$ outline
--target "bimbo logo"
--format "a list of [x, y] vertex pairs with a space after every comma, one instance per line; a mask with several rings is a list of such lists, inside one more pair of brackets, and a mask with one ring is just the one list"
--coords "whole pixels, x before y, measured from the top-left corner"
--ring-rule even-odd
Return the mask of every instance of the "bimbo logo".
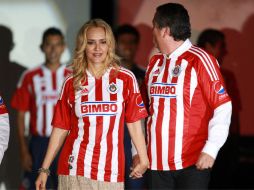
[[225, 92], [225, 90], [220, 81], [215, 81], [213, 86], [216, 93], [219, 94], [224, 94]]
[[117, 114], [117, 110], [118, 108], [116, 102], [117, 101], [110, 101], [106, 102], [100, 101], [95, 101], [93, 102], [82, 102], [81, 105], [81, 110], [82, 116], [87, 116], [91, 115], [100, 116], [113, 116]]
[[170, 98], [175, 98], [176, 96], [176, 84], [174, 83], [153, 83], [150, 88], [150, 92], [151, 96], [156, 96]]

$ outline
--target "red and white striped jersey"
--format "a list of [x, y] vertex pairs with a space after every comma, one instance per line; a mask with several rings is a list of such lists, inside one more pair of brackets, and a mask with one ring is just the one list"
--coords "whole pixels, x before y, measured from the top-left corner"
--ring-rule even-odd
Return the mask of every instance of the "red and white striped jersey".
[[[144, 92], [144, 100], [149, 106], [150, 115], [147, 124], [148, 154], [150, 161], [150, 168], [153, 170], [178, 170], [195, 164], [201, 152], [205, 145], [208, 138], [209, 122], [213, 116], [214, 110], [221, 105], [231, 100], [223, 87], [224, 83], [216, 59], [208, 54], [204, 51], [192, 45], [190, 41], [187, 40], [169, 56], [160, 54], [152, 57], [146, 73], [144, 89], [142, 89], [142, 95]], [[229, 125], [225, 125], [226, 131]]]
[[9, 119], [8, 113], [6, 107], [2, 98], [0, 94], [0, 165], [3, 158], [4, 154], [8, 146], [10, 130]]
[[71, 72], [65, 65], [61, 65], [54, 73], [44, 65], [43, 65], [31, 70], [25, 71], [21, 77], [11, 102], [12, 107], [20, 111], [29, 111], [30, 115], [30, 134], [34, 135], [39, 136], [49, 137], [51, 133], [52, 129], [51, 124], [55, 106], [59, 97], [62, 85], [65, 79]]
[[95, 79], [87, 70], [87, 79], [81, 90], [74, 92], [72, 76], [65, 81], [60, 98], [57, 104], [56, 109], [52, 123], [54, 127], [62, 128], [70, 131], [62, 150], [59, 160], [58, 173], [64, 175], [77, 175], [84, 176], [88, 178], [101, 181], [120, 182], [124, 182], [124, 147], [123, 143], [124, 131], [124, 122], [131, 123], [139, 120], [147, 116], [136, 79], [134, 75], [131, 71], [121, 68], [117, 73], [114, 68], [110, 68], [100, 79]]

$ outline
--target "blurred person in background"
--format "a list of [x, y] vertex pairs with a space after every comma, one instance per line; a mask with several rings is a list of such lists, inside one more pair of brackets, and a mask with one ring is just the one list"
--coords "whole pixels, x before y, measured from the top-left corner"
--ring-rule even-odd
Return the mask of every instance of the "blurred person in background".
[[10, 131], [9, 118], [7, 110], [2, 97], [1, 98], [1, 94], [0, 97], [0, 166], [5, 152], [8, 146]]
[[[124, 25], [120, 25], [115, 31], [115, 36], [117, 44], [117, 46], [116, 50], [117, 54], [121, 59], [121, 65], [126, 68], [132, 71], [134, 74], [139, 84], [139, 86], [141, 85], [144, 79], [145, 75], [145, 71], [144, 71], [138, 67], [137, 63], [135, 61], [135, 57], [138, 50], [138, 46], [140, 41], [140, 35], [137, 29], [131, 25], [125, 24]], [[144, 178], [134, 179], [130, 178], [129, 175], [131, 172], [132, 162], [135, 162], [138, 158], [138, 156], [131, 141], [131, 138], [126, 125], [125, 126], [124, 140], [125, 156], [125, 189], [131, 190], [135, 189], [139, 189], [139, 190], [147, 188], [146, 174], [142, 177]]]
[[10, 104], [12, 96], [16, 89], [17, 84], [21, 75], [25, 70], [26, 68], [16, 61], [11, 60], [11, 54], [15, 48], [16, 44], [14, 42], [13, 35], [13, 31], [8, 27], [0, 24], [0, 83], [1, 95], [4, 100], [9, 115], [10, 129], [9, 145], [1, 164], [0, 173], [0, 184], [2, 184], [8, 189], [17, 189], [20, 184], [20, 178], [22, 171], [20, 161], [20, 159], [16, 159], [19, 155], [20, 151], [16, 148], [19, 144], [17, 137], [17, 132], [16, 111], [12, 108]]
[[[65, 48], [64, 36], [60, 30], [56, 28], [48, 28], [43, 34], [41, 46], [41, 49], [45, 56], [45, 63], [33, 69], [25, 71], [21, 77], [11, 103], [12, 107], [17, 110], [17, 114], [18, 136], [20, 145], [21, 157], [21, 164], [25, 172], [20, 189], [35, 189], [35, 181], [38, 173], [37, 172], [41, 165], [46, 152], [52, 128], [51, 123], [56, 103], [65, 77], [71, 73], [69, 69], [64, 65], [60, 63], [61, 56]], [[57, 187], [57, 177], [56, 173], [57, 165], [57, 158], [53, 163], [51, 167], [52, 172], [50, 178], [48, 181], [47, 188], [56, 189]], [[29, 143], [26, 142], [25, 133], [25, 112], [29, 112], [30, 116], [29, 129]]]
[[58, 190], [67, 189], [112, 190], [124, 190], [124, 146], [123, 142], [124, 134], [124, 121], [126, 121], [130, 134], [135, 145], [140, 159], [139, 163], [128, 176], [135, 178], [140, 178], [146, 170], [149, 164], [146, 149], [144, 136], [142, 132], [141, 124], [140, 120], [148, 115], [144, 107], [137, 82], [132, 72], [120, 66], [119, 58], [115, 54], [115, 40], [110, 26], [104, 21], [100, 19], [93, 19], [84, 24], [81, 28], [77, 36], [76, 46], [73, 63], [72, 63], [73, 75], [65, 80], [60, 97], [57, 104], [52, 123], [53, 128], [48, 149], [36, 182], [36, 189], [45, 188], [46, 181], [50, 172], [49, 168], [53, 160], [63, 143], [64, 143], [59, 160], [58, 168], [59, 182]]
[[[238, 158], [239, 150], [238, 143], [240, 135], [240, 124], [239, 113], [241, 110], [241, 106], [240, 95], [236, 79], [234, 73], [231, 71], [222, 67], [220, 67], [220, 70], [224, 79], [227, 91], [231, 98], [232, 102], [232, 113], [231, 122], [229, 130], [229, 135], [226, 142], [221, 149], [219, 153], [212, 171], [211, 180], [210, 184], [211, 188], [234, 188], [235, 181], [236, 172], [238, 164]], [[206, 29], [199, 34], [197, 41], [197, 45], [215, 57], [220, 65], [221, 66], [223, 65], [223, 60], [227, 52], [227, 48], [224, 33], [218, 30], [214, 29]]]

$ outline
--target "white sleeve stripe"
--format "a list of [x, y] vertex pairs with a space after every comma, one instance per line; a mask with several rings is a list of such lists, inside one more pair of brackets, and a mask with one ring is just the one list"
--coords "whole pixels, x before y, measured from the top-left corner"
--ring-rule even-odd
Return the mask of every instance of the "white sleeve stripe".
[[134, 84], [134, 88], [136, 88], [135, 92], [136, 91], [138, 91], [138, 83], [137, 83], [135, 75], [130, 71], [126, 69], [123, 69], [122, 71], [132, 77]]
[[202, 57], [197, 53], [196, 52], [191, 50], [190, 48], [188, 51], [194, 54], [199, 57], [207, 71], [212, 81], [216, 80], [214, 79], [212, 74], [210, 72], [205, 61], [204, 61], [203, 57]]
[[70, 77], [67, 77], [62, 87], [62, 88], [59, 100], [63, 99], [62, 98], [65, 87], [66, 83], [72, 78], [74, 77], [72, 76], [68, 76]]
[[135, 75], [130, 71], [126, 69], [122, 68], [121, 67], [121, 72], [122, 72], [128, 75], [132, 78], [133, 82], [134, 89], [134, 93], [138, 93], [139, 92], [138, 88], [139, 89], [137, 81]]
[[197, 47], [193, 46], [194, 49], [202, 54], [206, 59], [207, 61], [208, 59], [208, 64], [210, 67], [212, 71], [215, 76], [215, 79], [218, 80], [219, 80], [216, 70], [212, 61], [210, 57], [207, 53], [208, 52], [206, 52], [203, 50]]
[[204, 53], [204, 51], [199, 50], [201, 49], [196, 49], [193, 47], [192, 46], [192, 50], [196, 52], [201, 56], [204, 58], [205, 62], [209, 68], [214, 78], [214, 80], [218, 80], [217, 75], [216, 77], [216, 73], [213, 67], [211, 66], [213, 65], [211, 61], [211, 60], [208, 59], [209, 55], [208, 58]]

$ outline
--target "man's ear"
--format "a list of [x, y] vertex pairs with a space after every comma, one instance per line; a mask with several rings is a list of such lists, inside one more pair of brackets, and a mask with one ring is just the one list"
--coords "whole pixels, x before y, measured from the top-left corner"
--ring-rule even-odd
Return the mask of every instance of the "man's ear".
[[170, 36], [170, 28], [169, 27], [166, 27], [162, 28], [163, 37]]

